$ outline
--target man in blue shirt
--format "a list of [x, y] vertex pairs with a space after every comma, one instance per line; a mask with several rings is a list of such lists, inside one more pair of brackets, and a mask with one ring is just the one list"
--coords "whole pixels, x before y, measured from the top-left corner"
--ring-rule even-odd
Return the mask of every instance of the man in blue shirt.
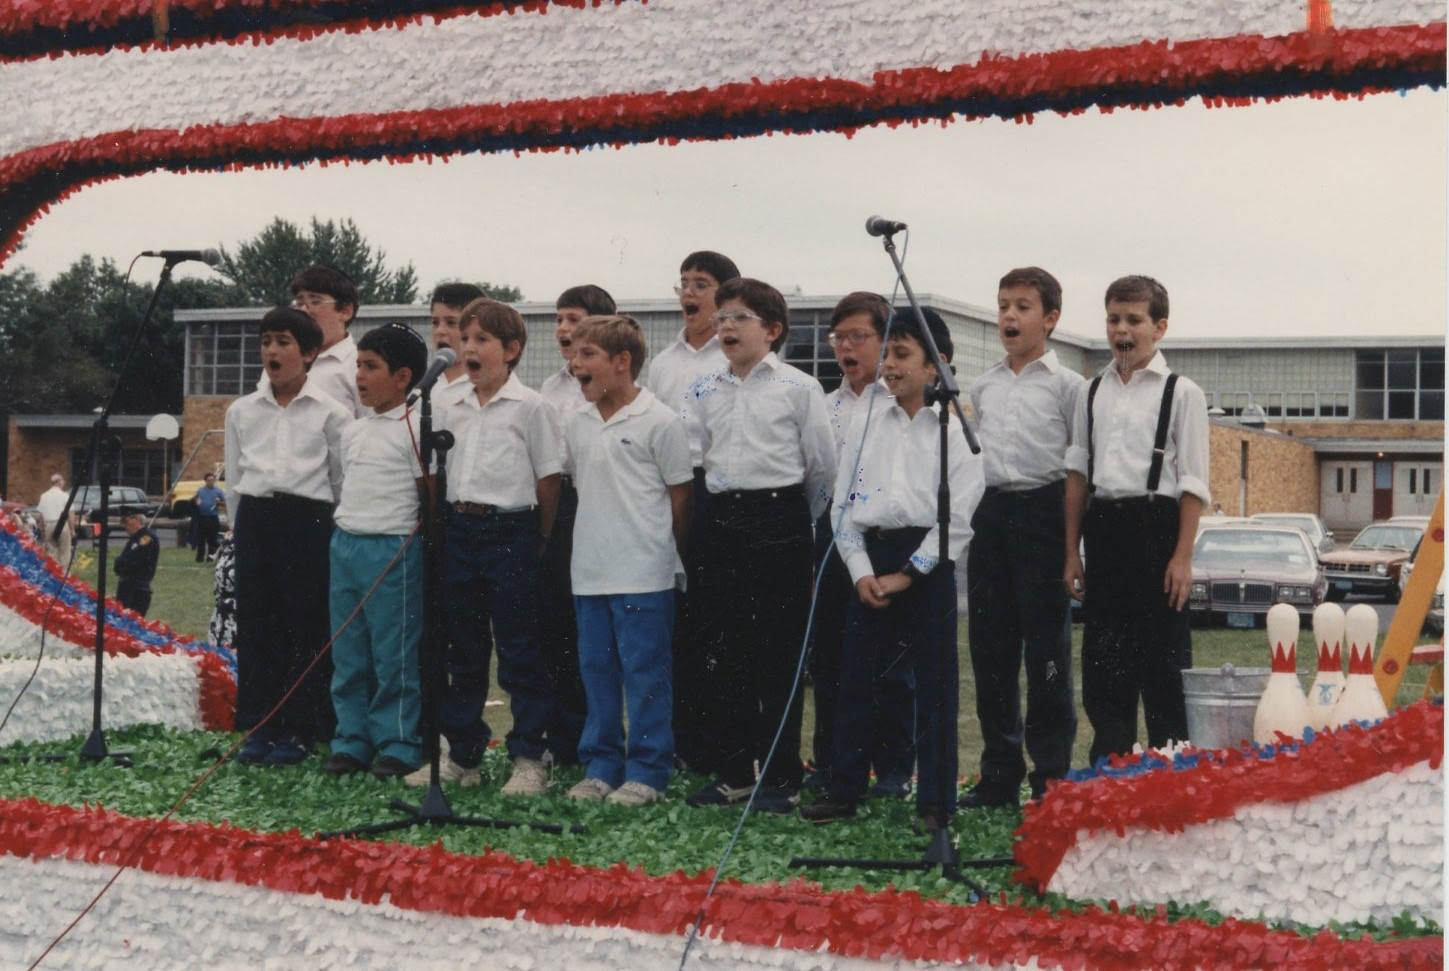
[[214, 473], [207, 473], [204, 478], [205, 485], [196, 492], [195, 499], [197, 508], [194, 526], [196, 557], [198, 563], [214, 558], [219, 543], [220, 521], [220, 507], [224, 502], [224, 492], [216, 486], [216, 477]]

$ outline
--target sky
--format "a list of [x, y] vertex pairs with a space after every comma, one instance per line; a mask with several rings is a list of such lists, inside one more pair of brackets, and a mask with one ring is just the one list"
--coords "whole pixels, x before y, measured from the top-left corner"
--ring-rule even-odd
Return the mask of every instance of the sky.
[[[723, 142], [605, 148], [570, 154], [474, 155], [407, 164], [374, 163], [216, 174], [151, 174], [85, 188], [40, 218], [6, 267], [27, 266], [47, 280], [84, 253], [114, 258], [123, 268], [142, 249], [232, 246], [257, 234], [276, 214], [294, 220], [351, 218], [392, 263], [413, 262], [423, 289], [450, 278], [517, 285], [526, 299], [550, 301], [567, 286], [593, 281], [620, 298], [669, 298], [681, 257], [695, 249], [717, 249], [786, 293], [839, 294], [855, 289], [892, 290], [895, 274], [879, 240], [864, 233], [865, 218], [877, 214], [908, 223], [906, 270], [913, 289], [993, 308], [997, 280], [1010, 267], [1033, 264], [1049, 268], [1065, 286], [1062, 329], [1090, 337], [1101, 333], [1101, 295], [1111, 279], [1130, 272], [1155, 275], [1172, 294], [1170, 337], [1444, 335], [1446, 318], [1446, 93], [1421, 89], [1348, 100], [1297, 98], [1233, 108], [1180, 107], [1038, 116], [1030, 124], [991, 120], [797, 136], [775, 135]], [[137, 279], [154, 279], [161, 261], [142, 260]], [[183, 273], [211, 272], [188, 263]]]

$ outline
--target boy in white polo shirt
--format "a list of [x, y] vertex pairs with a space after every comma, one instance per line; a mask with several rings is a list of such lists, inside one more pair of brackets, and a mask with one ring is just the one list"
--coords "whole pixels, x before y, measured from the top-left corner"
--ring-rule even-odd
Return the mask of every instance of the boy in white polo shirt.
[[[578, 756], [587, 768], [585, 778], [568, 792], [570, 798], [639, 806], [662, 799], [673, 761], [671, 650], [675, 586], [683, 578], [682, 552], [689, 519], [693, 477], [686, 432], [676, 413], [635, 384], [647, 350], [637, 323], [625, 316], [589, 317], [574, 328], [573, 371], [590, 406], [572, 413], [565, 427], [566, 450], [579, 497], [572, 561], [572, 577], [579, 636], [579, 659], [588, 705]], [[627, 707], [628, 743], [622, 722]]]
[[344, 476], [330, 549], [330, 615], [334, 635], [331, 692], [337, 723], [324, 773], [345, 776], [368, 769], [378, 778], [391, 778], [410, 773], [420, 763], [418, 650], [422, 631], [423, 576], [422, 542], [411, 539], [419, 517], [418, 484], [422, 476], [416, 417], [404, 405], [406, 395], [427, 368], [428, 351], [421, 337], [406, 324], [390, 323], [366, 333], [358, 343], [357, 382], [360, 401], [374, 412], [348, 426], [342, 437]]

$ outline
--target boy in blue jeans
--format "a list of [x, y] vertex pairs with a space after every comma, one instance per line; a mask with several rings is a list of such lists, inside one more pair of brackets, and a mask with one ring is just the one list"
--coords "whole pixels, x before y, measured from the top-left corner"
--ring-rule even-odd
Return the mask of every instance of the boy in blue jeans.
[[[579, 637], [579, 663], [587, 698], [587, 714], [578, 751], [587, 775], [568, 792], [569, 798], [636, 806], [661, 800], [673, 762], [671, 659], [675, 588], [683, 574], [682, 557], [694, 479], [687, 436], [677, 414], [635, 384], [647, 350], [637, 323], [625, 316], [588, 317], [573, 329], [575, 352], [572, 367], [590, 407], [573, 412], [565, 429], [566, 449], [577, 486], [579, 502], [571, 567]], [[624, 706], [628, 714], [628, 739], [623, 729]]]
[[501, 792], [506, 795], [542, 795], [547, 789], [546, 734], [553, 715], [553, 698], [540, 650], [537, 613], [540, 557], [553, 524], [560, 489], [561, 441], [552, 411], [537, 392], [525, 386], [514, 372], [527, 336], [523, 318], [508, 305], [482, 297], [468, 304], [460, 318], [462, 355], [474, 392], [435, 412], [435, 424], [456, 436], [447, 467], [447, 498], [452, 508], [445, 535], [442, 571], [443, 618], [449, 642], [448, 683], [442, 697], [441, 723], [451, 754], [441, 764], [441, 779], [471, 786], [479, 781], [478, 769], [491, 732], [481, 716], [486, 699], [490, 654], [497, 645], [499, 686], [509, 694], [514, 722], [505, 742], [514, 770]]
[[428, 364], [427, 348], [421, 337], [404, 323], [390, 323], [366, 333], [358, 343], [356, 379], [360, 401], [374, 412], [348, 426], [342, 440], [344, 479], [331, 542], [330, 611], [334, 635], [331, 695], [338, 722], [324, 773], [344, 776], [370, 769], [377, 778], [391, 778], [410, 773], [421, 761], [418, 651], [422, 632], [423, 558], [422, 541], [413, 541], [421, 504], [417, 486], [422, 477], [415, 418], [404, 405], [406, 394], [420, 379]]

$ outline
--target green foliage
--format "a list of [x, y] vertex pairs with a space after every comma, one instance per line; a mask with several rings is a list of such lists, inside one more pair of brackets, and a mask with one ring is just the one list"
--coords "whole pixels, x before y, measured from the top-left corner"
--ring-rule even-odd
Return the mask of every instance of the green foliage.
[[321, 264], [335, 267], [350, 276], [357, 285], [361, 303], [410, 304], [417, 298], [417, 277], [411, 262], [396, 269], [388, 269], [385, 252], [369, 245], [352, 219], [322, 221], [314, 217], [306, 229], [278, 216], [253, 239], [239, 243], [234, 249], [221, 248], [222, 260], [216, 271], [229, 280], [241, 295], [239, 302], [275, 307], [291, 300], [289, 284], [298, 271], [310, 265]]
[[[520, 301], [524, 298], [521, 289], [512, 285], [496, 284], [485, 281], [477, 281], [473, 284], [478, 286], [486, 297], [505, 303], [515, 303]], [[446, 283], [469, 282], [474, 281], [461, 281], [449, 279], [440, 281], [433, 287]], [[428, 294], [434, 292], [430, 290]]]

